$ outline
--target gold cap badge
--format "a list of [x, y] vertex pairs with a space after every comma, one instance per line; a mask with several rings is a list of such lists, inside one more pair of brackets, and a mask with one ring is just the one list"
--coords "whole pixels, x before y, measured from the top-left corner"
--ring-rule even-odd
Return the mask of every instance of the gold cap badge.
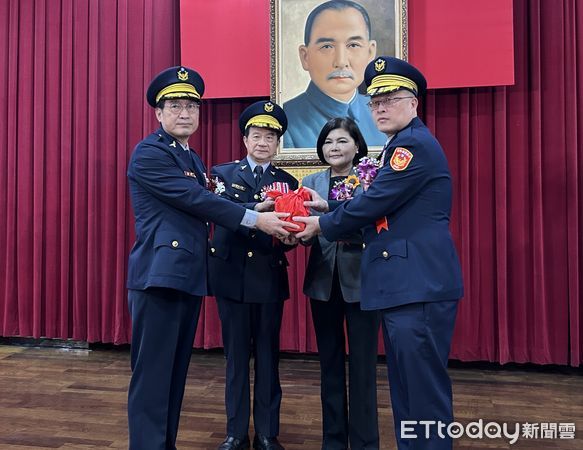
[[274, 108], [274, 105], [270, 102], [269, 102], [264, 105], [264, 110], [267, 112], [272, 112]]
[[179, 80], [184, 81], [188, 80], [188, 75], [189, 77], [188, 71], [186, 71], [182, 66], [178, 72], [177, 71], [177, 76]]
[[386, 66], [386, 62], [384, 59], [380, 58], [375, 61], [375, 70], [378, 72], [383, 72]]

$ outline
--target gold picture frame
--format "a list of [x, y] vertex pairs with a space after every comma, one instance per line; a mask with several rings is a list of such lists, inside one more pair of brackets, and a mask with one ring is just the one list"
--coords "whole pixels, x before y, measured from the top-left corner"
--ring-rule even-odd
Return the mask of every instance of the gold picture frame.
[[[308, 15], [316, 7], [325, 2], [321, 0], [270, 0], [271, 46], [270, 58], [271, 82], [271, 99], [286, 108], [286, 101], [301, 94], [311, 82], [310, 73], [302, 67], [299, 48], [304, 42], [304, 32]], [[368, 14], [371, 30], [370, 39], [376, 42], [376, 55], [391, 55], [407, 60], [407, 0], [388, 0], [381, 2], [377, 0], [355, 0], [355, 3], [360, 4]], [[312, 137], [313, 146], [287, 145], [285, 134], [274, 161], [280, 166], [291, 168], [293, 172], [304, 175], [322, 166], [315, 151], [315, 141]], [[382, 144], [369, 145], [372, 154], [381, 149]], [[292, 125], [293, 118], [287, 111], [289, 124], [288, 131]], [[320, 124], [315, 124], [319, 130], [325, 121]], [[311, 136], [315, 135], [314, 130], [310, 130]], [[362, 85], [359, 93], [362, 95]]]

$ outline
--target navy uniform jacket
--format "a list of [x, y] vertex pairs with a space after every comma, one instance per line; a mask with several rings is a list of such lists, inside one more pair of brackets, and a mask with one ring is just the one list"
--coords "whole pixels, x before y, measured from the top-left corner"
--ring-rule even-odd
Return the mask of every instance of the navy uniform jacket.
[[305, 92], [284, 103], [283, 107], [288, 119], [288, 127], [284, 137], [284, 147], [295, 148], [315, 148], [320, 130], [328, 120], [338, 117], [349, 117], [355, 120], [366, 141], [368, 146], [383, 146], [386, 141], [386, 136], [378, 130], [372, 119], [367, 103], [370, 98], [359, 93], [348, 103], [337, 101], [323, 92], [311, 81]]
[[[289, 290], [287, 270], [288, 263], [284, 252], [292, 247], [283, 245], [280, 241], [258, 230], [251, 230], [241, 227], [236, 231], [219, 226], [215, 226], [211, 247], [210, 269], [210, 279], [212, 291], [215, 296], [243, 302], [256, 303], [265, 303], [281, 301], [289, 298]], [[211, 176], [219, 178], [225, 185], [225, 192], [220, 195], [251, 210], [260, 199], [258, 195], [262, 187], [277, 182], [287, 183], [291, 191], [297, 189], [299, 183], [291, 174], [270, 165], [262, 176], [259, 187], [255, 188], [255, 179], [246, 158], [241, 161], [218, 165], [212, 168]]]
[[204, 166], [196, 154], [192, 159], [185, 159], [185, 155], [190, 156], [173, 137], [161, 128], [136, 145], [129, 162], [128, 175], [131, 200], [135, 215], [136, 241], [130, 253], [127, 285], [129, 289], [143, 290], [152, 287], [173, 288], [199, 297], [207, 294], [208, 220], [236, 229], [239, 225], [245, 212], [244, 208], [222, 199], [205, 188]]
[[[367, 192], [341, 205], [331, 213], [320, 217], [321, 232], [328, 240], [336, 240], [345, 232], [363, 227], [365, 246], [362, 263], [362, 287], [361, 308], [367, 310], [388, 308], [410, 303], [460, 299], [463, 295], [463, 285], [460, 265], [449, 229], [452, 191], [450, 172], [441, 146], [419, 118], [414, 118], [409, 125], [394, 136], [385, 154], [384, 164]], [[389, 162], [397, 147], [408, 149], [413, 156], [407, 168], [400, 171], [393, 170]], [[378, 233], [373, 220], [383, 217], [387, 218], [389, 228]]]
[[[311, 248], [308, 264], [306, 269], [303, 290], [304, 294], [311, 298], [323, 301], [329, 301], [331, 297], [334, 269], [337, 265], [339, 282], [344, 301], [348, 303], [355, 303], [360, 301], [361, 290], [360, 273], [362, 254], [362, 235], [359, 231], [345, 237], [340, 242], [328, 241], [323, 235], [318, 236]], [[308, 175], [302, 179], [302, 186], [314, 189], [323, 199], [328, 199], [331, 173], [331, 169], [329, 168], [323, 171]], [[356, 188], [355, 195], [359, 195], [363, 192], [360, 186]], [[356, 175], [354, 168], [349, 175]], [[322, 215], [318, 211], [313, 215]]]

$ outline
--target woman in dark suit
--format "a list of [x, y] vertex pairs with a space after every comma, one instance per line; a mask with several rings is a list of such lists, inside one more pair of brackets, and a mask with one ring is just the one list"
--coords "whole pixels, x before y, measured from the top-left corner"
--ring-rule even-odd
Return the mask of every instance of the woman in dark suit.
[[[361, 311], [360, 306], [360, 263], [363, 245], [361, 235], [357, 233], [337, 242], [331, 242], [320, 236], [312, 241], [312, 246], [303, 288], [304, 294], [309, 296], [319, 352], [321, 372], [321, 394], [323, 425], [323, 435], [322, 450], [346, 450], [350, 442], [350, 450], [379, 449], [376, 389], [376, 368], [379, 319], [376, 311]], [[327, 122], [322, 129], [317, 140], [317, 153], [321, 161], [331, 166], [325, 170], [305, 177], [301, 184], [318, 192], [322, 198], [327, 199], [330, 211], [347, 199], [339, 199], [337, 183], [356, 175], [354, 168], [360, 158], [367, 155], [367, 145], [356, 123], [351, 118], [335, 118]], [[348, 359], [349, 373], [348, 396], [345, 369], [345, 319], [348, 339], [349, 355]], [[359, 185], [351, 196], [358, 195], [363, 191]]]

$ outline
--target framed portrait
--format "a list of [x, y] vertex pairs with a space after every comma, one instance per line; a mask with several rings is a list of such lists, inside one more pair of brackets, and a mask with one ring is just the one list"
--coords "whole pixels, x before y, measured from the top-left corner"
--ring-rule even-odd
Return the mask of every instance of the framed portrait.
[[387, 137], [378, 131], [372, 120], [364, 87], [364, 71], [368, 63], [377, 56], [386, 55], [407, 59], [407, 0], [331, 0], [271, 0], [271, 97], [282, 106], [288, 118], [288, 128], [279, 147], [276, 159], [279, 165], [298, 168], [302, 167], [309, 171], [320, 164], [315, 149], [318, 135], [323, 125], [331, 118], [348, 116], [356, 121], [371, 150], [381, 149]]

